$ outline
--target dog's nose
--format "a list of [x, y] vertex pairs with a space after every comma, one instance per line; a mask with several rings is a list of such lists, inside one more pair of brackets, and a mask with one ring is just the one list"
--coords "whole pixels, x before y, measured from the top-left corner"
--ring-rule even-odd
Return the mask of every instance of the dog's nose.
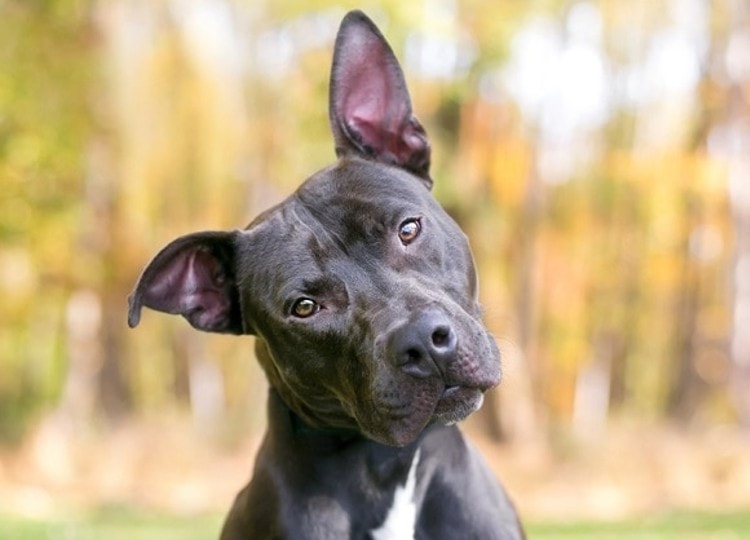
[[457, 353], [457, 337], [447, 317], [439, 311], [432, 310], [422, 312], [415, 318], [394, 331], [390, 340], [390, 351], [397, 366], [410, 375], [420, 378], [426, 378], [444, 374], [449, 363], [455, 360]]

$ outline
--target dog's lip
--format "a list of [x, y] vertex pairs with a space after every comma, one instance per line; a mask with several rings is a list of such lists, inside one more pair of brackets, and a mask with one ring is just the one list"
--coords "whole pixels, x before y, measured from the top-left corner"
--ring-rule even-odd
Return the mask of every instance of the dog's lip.
[[458, 384], [446, 384], [444, 388], [443, 393], [441, 399], [452, 396], [459, 392], [463, 387]]
[[454, 384], [446, 384], [440, 397], [436, 405], [434, 415], [439, 418], [443, 418], [449, 423], [455, 422], [460, 420], [479, 409], [483, 403], [484, 397], [484, 392], [479, 388]]
[[468, 397], [472, 397], [483, 394], [483, 390], [479, 388], [475, 387], [457, 384], [446, 384], [444, 388], [439, 401], [441, 402], [447, 400], [453, 401], [456, 400], [462, 400]]

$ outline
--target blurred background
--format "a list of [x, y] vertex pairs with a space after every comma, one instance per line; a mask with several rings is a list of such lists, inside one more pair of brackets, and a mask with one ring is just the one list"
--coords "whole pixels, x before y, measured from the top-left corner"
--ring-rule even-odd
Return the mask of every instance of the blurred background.
[[305, 177], [334, 160], [326, 107], [332, 41], [345, 10], [359, 6], [375, 19], [403, 63], [416, 111], [432, 139], [436, 196], [467, 231], [477, 260], [486, 319], [504, 351], [505, 380], [465, 426], [504, 481], [524, 516], [542, 536], [545, 524], [584, 520], [647, 520], [664, 513], [710, 515], [724, 538], [740, 538], [750, 519], [750, 3], [744, 0], [439, 0], [359, 2], [316, 0], [0, 0], [0, 530], [31, 535], [25, 520], [46, 523], [35, 538], [60, 538], [51, 522], [63, 520], [68, 539], [86, 536], [77, 516], [99, 509], [134, 509], [181, 517], [205, 516], [213, 533], [234, 495], [247, 480], [264, 426], [265, 383], [253, 356], [252, 339], [199, 334], [178, 318], [147, 312], [137, 331], [126, 326], [127, 297], [145, 262], [173, 237], [197, 230], [242, 227], [261, 210], [289, 195]]

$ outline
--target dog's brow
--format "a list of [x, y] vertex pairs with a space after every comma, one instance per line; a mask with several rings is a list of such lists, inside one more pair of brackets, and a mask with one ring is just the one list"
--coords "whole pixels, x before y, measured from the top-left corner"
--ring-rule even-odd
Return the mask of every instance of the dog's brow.
[[293, 205], [289, 210], [296, 223], [309, 232], [311, 236], [317, 243], [320, 246], [330, 243], [336, 244], [344, 251], [346, 247], [344, 242], [340, 237], [338, 231], [333, 228], [324, 226], [321, 222], [321, 218], [325, 216], [326, 212], [316, 212], [315, 207], [308, 204], [302, 199], [298, 197], [299, 205]]
[[320, 276], [316, 277], [303, 279], [301, 286], [302, 291], [315, 295], [327, 292], [336, 287], [341, 286], [340, 280], [336, 279], [331, 276]]

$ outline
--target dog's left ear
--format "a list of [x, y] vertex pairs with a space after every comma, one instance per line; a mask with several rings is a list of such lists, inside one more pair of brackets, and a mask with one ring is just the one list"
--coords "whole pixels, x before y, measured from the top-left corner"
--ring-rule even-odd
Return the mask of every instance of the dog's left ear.
[[346, 15], [342, 22], [336, 39], [330, 84], [329, 114], [336, 145], [337, 155], [342, 156], [353, 153], [362, 157], [400, 166], [418, 176], [429, 187], [433, 186], [429, 175], [430, 157], [430, 145], [424, 129], [413, 113], [410, 99], [403, 73], [392, 50], [374, 23], [360, 11], [352, 11]]
[[148, 307], [157, 311], [183, 316], [194, 327], [200, 330], [211, 332], [239, 334], [243, 333], [243, 322], [240, 306], [239, 293], [234, 273], [236, 232], [218, 232], [211, 231], [190, 234], [176, 239], [159, 252], [144, 270], [129, 298], [128, 325], [134, 328], [140, 321], [142, 307]]

